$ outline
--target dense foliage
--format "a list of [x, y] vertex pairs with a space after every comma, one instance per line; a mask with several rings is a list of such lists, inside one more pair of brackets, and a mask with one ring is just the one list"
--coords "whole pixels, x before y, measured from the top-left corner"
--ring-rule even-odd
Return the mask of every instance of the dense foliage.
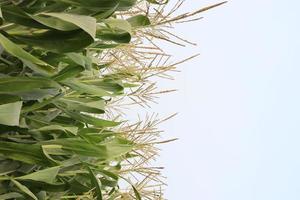
[[[145, 193], [140, 190], [142, 186], [132, 182], [125, 173], [130, 170], [125, 166], [133, 159], [138, 158], [145, 162], [155, 154], [147, 145], [152, 147], [154, 143], [149, 135], [142, 138], [135, 136], [148, 131], [153, 137], [154, 129], [148, 130], [150, 126], [158, 124], [158, 121], [132, 124], [125, 127], [108, 106], [126, 97], [138, 104], [151, 100], [151, 94], [155, 94], [153, 84], [147, 82], [147, 78], [157, 75], [162, 75], [167, 71], [173, 70], [175, 65], [161, 66], [152, 69], [152, 65], [140, 67], [140, 62], [152, 53], [142, 53], [135, 51], [142, 38], [156, 38], [168, 40], [163, 34], [158, 36], [151, 32], [137, 31], [143, 29], [152, 29], [156, 25], [164, 25], [170, 22], [182, 19], [187, 16], [171, 19], [164, 17], [158, 12], [152, 17], [147, 13], [150, 3], [159, 6], [168, 2], [152, 0], [144, 1], [124, 0], [0, 0], [0, 17], [1, 21], [0, 32], [0, 199], [32, 199], [36, 200], [57, 199], [140, 199], [162, 199], [160, 192]], [[140, 174], [149, 177], [157, 171], [140, 169]], [[142, 3], [147, 6], [145, 12], [136, 7], [134, 12], [132, 7]], [[153, 52], [155, 56], [150, 58], [151, 62], [161, 55], [160, 61], [166, 54]], [[123, 190], [120, 185], [123, 179], [124, 185], [129, 184], [129, 189]], [[142, 155], [141, 150], [150, 153], [149, 157]], [[151, 51], [158, 50], [153, 48], [145, 48]], [[159, 181], [153, 177], [151, 181]]]

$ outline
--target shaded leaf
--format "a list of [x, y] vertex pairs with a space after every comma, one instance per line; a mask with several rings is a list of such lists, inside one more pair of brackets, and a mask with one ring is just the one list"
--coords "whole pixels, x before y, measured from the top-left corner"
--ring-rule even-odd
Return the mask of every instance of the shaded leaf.
[[81, 50], [94, 42], [94, 40], [90, 35], [85, 32], [81, 30], [69, 31], [67, 32], [59, 31], [51, 30], [53, 31], [48, 31], [31, 35], [14, 35], [14, 37], [18, 39], [20, 42], [28, 44], [45, 50], [54, 52], [58, 53], [62, 53], [75, 52]]

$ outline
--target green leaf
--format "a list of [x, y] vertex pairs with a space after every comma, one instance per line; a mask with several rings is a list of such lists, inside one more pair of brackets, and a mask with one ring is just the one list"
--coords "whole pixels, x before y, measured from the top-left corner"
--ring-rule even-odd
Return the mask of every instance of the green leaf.
[[167, 4], [169, 1], [170, 0], [147, 0], [147, 2], [154, 4], [163, 5], [163, 4]]
[[129, 43], [131, 41], [131, 37], [130, 33], [126, 32], [118, 31], [114, 32], [110, 32], [99, 30], [101, 31], [97, 31], [96, 35], [98, 36], [96, 37], [104, 41], [113, 41], [117, 43]]
[[70, 80], [67, 80], [63, 82], [64, 84], [68, 86], [74, 90], [78, 91], [78, 92], [91, 94], [99, 96], [111, 96], [113, 95], [103, 89], [94, 85], [88, 84], [86, 84], [74, 79]]
[[127, 21], [122, 19], [108, 18], [110, 19], [105, 19], [104, 21], [110, 28], [115, 29], [119, 29], [127, 32], [131, 34], [132, 30], [131, 24]]
[[0, 105], [0, 124], [2, 124], [12, 126], [18, 126], [19, 124], [19, 123], [20, 114], [22, 106], [22, 101], [18, 101], [16, 102], [5, 104]]
[[86, 32], [93, 38], [95, 39], [96, 33], [96, 19], [92, 17], [88, 16], [71, 14], [63, 13], [43, 13], [43, 15], [45, 15], [55, 17], [64, 21], [71, 23], [75, 25]]
[[101, 188], [101, 183], [100, 179], [97, 178], [94, 173], [91, 169], [90, 167], [87, 167], [89, 172], [91, 181], [95, 189], [96, 193], [95, 192], [96, 196], [96, 199], [98, 200], [102, 200], [103, 198]]
[[37, 110], [44, 107], [45, 106], [52, 103], [53, 102], [57, 100], [63, 96], [63, 94], [58, 94], [60, 95], [57, 95], [48, 99], [44, 100], [41, 102], [37, 102], [30, 106], [26, 106], [22, 108], [21, 113], [31, 112], [32, 111]]
[[64, 112], [71, 117], [77, 120], [88, 124], [93, 125], [96, 127], [113, 127], [118, 125], [122, 123], [120, 122], [111, 121], [107, 120], [101, 119], [87, 115], [76, 112], [68, 111], [64, 109], [63, 110]]
[[49, 29], [53, 29], [52, 28], [57, 30], [64, 31], [70, 31], [75, 30], [80, 28], [74, 24], [67, 21], [61, 20], [60, 18], [54, 17], [50, 17], [48, 16], [46, 17], [42, 15], [47, 15], [47, 13], [43, 13], [39, 15], [29, 15], [31, 18], [40, 23], [46, 26], [48, 30]]
[[58, 1], [70, 4], [71, 5], [72, 5], [80, 7], [93, 8], [96, 10], [100, 10], [104, 11], [113, 7], [117, 4], [118, 4], [120, 0], [75, 0], [77, 1], [71, 0], [58, 0]]
[[148, 17], [144, 15], [136, 15], [138, 16], [134, 16], [126, 20], [131, 24], [131, 26], [135, 28], [138, 27], [142, 27], [150, 25], [151, 23]]
[[137, 0], [120, 0], [118, 10], [125, 11], [123, 10], [128, 10], [133, 6], [136, 4]]
[[17, 177], [14, 179], [21, 180], [29, 180], [43, 182], [51, 184], [54, 183], [55, 180], [57, 175], [60, 168], [58, 165], [57, 167], [45, 168], [47, 169], [40, 170], [24, 176], [18, 177]]
[[100, 114], [104, 113], [104, 110], [105, 104], [104, 100], [95, 100], [87, 98], [63, 98], [59, 100], [60, 102], [64, 103], [65, 107], [69, 110], [75, 110], [83, 112], [93, 113]]
[[48, 27], [34, 20], [27, 14], [21, 9], [17, 6], [13, 5], [8, 5], [10, 6], [3, 6], [2, 11], [3, 17], [6, 22], [14, 23], [17, 24], [29, 27], [36, 28], [46, 28]]
[[92, 16], [94, 17], [98, 20], [106, 19], [107, 18], [113, 15], [114, 13], [118, 8], [119, 4], [118, 3], [113, 7], [112, 7], [109, 9], [105, 11], [100, 12], [100, 13], [98, 12]]
[[105, 49], [112, 49], [117, 47], [121, 45], [119, 44], [106, 44], [102, 42], [97, 42], [93, 44], [89, 47], [90, 49], [99, 50], [101, 51]]
[[35, 89], [39, 89], [54, 88], [59, 89], [61, 86], [56, 82], [52, 80], [46, 78], [38, 77], [0, 77], [0, 94], [11, 94], [16, 95], [17, 93], [26, 92], [31, 92]]
[[136, 198], [138, 200], [142, 200], [142, 199], [139, 192], [138, 191], [134, 185], [132, 185], [133, 190]]
[[83, 67], [86, 69], [91, 69], [92, 61], [92, 59], [80, 53], [67, 53], [66, 56], [74, 62], [74, 63]]
[[80, 51], [94, 42], [94, 39], [87, 33], [81, 30], [77, 30], [65, 32], [61, 31], [52, 30], [41, 33], [38, 33], [30, 35], [23, 35], [17, 34], [13, 36], [18, 39], [20, 43], [25, 43], [41, 49], [58, 53], [64, 53]]
[[113, 136], [117, 135], [117, 133], [110, 131], [105, 130], [101, 128], [83, 128], [85, 129], [81, 129], [78, 131], [78, 135], [82, 138], [83, 138], [90, 143], [97, 144], [97, 143], [101, 143], [108, 138]]
[[42, 151], [41, 146], [37, 145], [28, 144], [24, 144], [12, 142], [8, 142], [0, 141], [0, 154], [5, 155], [5, 157], [15, 160], [25, 162], [23, 163], [33, 164], [46, 165], [52, 164], [52, 162], [49, 162], [43, 154]]
[[7, 200], [12, 199], [25, 197], [19, 193], [15, 192], [11, 192], [9, 193], [8, 193], [0, 195], [0, 199], [3, 200]]
[[20, 163], [17, 161], [15, 161], [7, 159], [5, 160], [1, 160], [0, 169], [0, 177], [4, 175], [10, 174], [11, 173], [18, 169], [20, 167]]
[[99, 79], [95, 79], [93, 80], [86, 80], [85, 83], [93, 86], [97, 86], [97, 87], [102, 89], [106, 91], [113, 92], [114, 94], [118, 94], [122, 92], [123, 92], [124, 89], [121, 82], [120, 81], [116, 81], [109, 79], [105, 79], [103, 80]]
[[13, 95], [2, 94], [0, 100], [0, 105], [3, 104], [10, 103], [22, 100], [17, 96]]
[[83, 70], [84, 72], [84, 67], [78, 65], [76, 66], [68, 66], [66, 67], [57, 74], [52, 77], [53, 80], [58, 81], [62, 81], [69, 78], [73, 78], [80, 74]]
[[39, 199], [24, 185], [23, 185], [19, 182], [13, 179], [11, 179], [12, 182], [25, 194], [26, 194], [32, 198], [32, 199], [37, 200]]
[[[40, 142], [44, 146], [49, 147], [49, 145], [56, 145], [57, 147], [54, 151], [48, 151], [49, 155], [50, 154], [54, 153], [54, 155], [57, 153], [62, 153], [61, 149], [62, 150], [66, 151], [72, 154], [76, 154], [84, 156], [93, 157], [97, 157], [103, 160], [109, 159], [107, 152], [107, 149], [105, 145], [95, 145], [87, 142], [79, 138], [64, 138], [66, 139], [61, 139], [51, 140]], [[61, 145], [59, 150], [57, 146], [57, 145]]]
[[52, 125], [47, 126], [43, 126], [40, 128], [36, 129], [32, 129], [32, 131], [48, 131], [59, 130], [61, 131], [73, 133], [75, 136], [78, 130], [78, 127], [70, 126], [65, 126], [54, 124]]
[[43, 61], [35, 57], [28, 53], [20, 47], [14, 43], [12, 42], [3, 35], [0, 32], [0, 43], [7, 52], [23, 61], [26, 65], [34, 71], [41, 74], [45, 75], [49, 75], [53, 73], [55, 70], [54, 68]]

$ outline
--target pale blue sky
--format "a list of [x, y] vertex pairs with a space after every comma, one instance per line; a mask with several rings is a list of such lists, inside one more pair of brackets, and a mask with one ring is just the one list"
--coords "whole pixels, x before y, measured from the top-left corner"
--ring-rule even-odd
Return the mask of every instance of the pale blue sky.
[[[154, 110], [159, 112], [163, 115], [168, 113], [179, 112], [178, 116], [161, 127], [166, 130], [166, 137], [179, 137], [179, 141], [163, 146], [161, 162], [167, 169], [163, 172], [168, 178], [169, 185], [166, 192], [166, 197], [171, 200], [300, 200], [300, 97], [299, 91], [300, 76], [300, 0], [231, 0], [228, 4], [203, 14], [205, 18], [198, 22], [177, 26], [176, 32], [188, 39], [198, 43], [198, 47], [176, 48], [166, 44], [165, 49], [179, 59], [200, 52], [201, 56], [181, 66], [182, 73], [176, 75], [177, 81], [162, 83], [164, 87], [179, 88], [179, 92], [163, 96], [160, 101], [160, 105], [153, 106]], [[187, 0], [182, 11], [187, 11], [217, 2], [213, 0]]]

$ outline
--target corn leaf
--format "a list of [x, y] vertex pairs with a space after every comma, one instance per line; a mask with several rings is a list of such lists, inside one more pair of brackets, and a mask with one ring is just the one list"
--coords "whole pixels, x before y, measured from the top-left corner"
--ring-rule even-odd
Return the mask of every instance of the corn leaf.
[[20, 114], [22, 105], [22, 101], [18, 101], [16, 102], [5, 104], [0, 105], [0, 124], [2, 124], [12, 126], [18, 126], [19, 124]]
[[148, 17], [144, 15], [137, 15], [132, 17], [131, 17], [128, 19], [127, 20], [131, 25], [131, 26], [135, 28], [140, 27], [142, 27], [150, 25], [151, 23]]
[[101, 183], [100, 179], [97, 178], [94, 173], [91, 169], [90, 167], [87, 167], [89, 172], [91, 181], [95, 189], [96, 193], [95, 192], [96, 196], [96, 199], [98, 200], [102, 200], [103, 198], [101, 188]]
[[2, 46], [7, 52], [20, 59], [30, 68], [38, 73], [45, 74], [43, 75], [48, 75], [54, 72], [54, 68], [41, 60], [35, 57], [28, 53], [20, 47], [8, 39], [2, 34], [0, 32], [0, 43]]
[[35, 200], [39, 200], [38, 199], [25, 185], [23, 185], [19, 182], [13, 179], [10, 180], [21, 190], [19, 191], [21, 191], [25, 194], [26, 194], [30, 197]]
[[61, 167], [50, 167], [52, 168], [47, 168], [43, 170], [40, 170], [24, 176], [14, 178], [17, 180], [29, 180], [43, 182], [51, 184], [55, 182], [54, 181], [57, 175], [60, 168]]
[[[54, 17], [64, 21], [75, 25], [79, 28], [83, 30], [89, 34], [92, 38], [95, 38], [96, 34], [96, 19], [92, 17], [88, 16], [81, 15], [77, 15], [64, 13], [43, 13], [43, 15]], [[68, 27], [66, 30], [74, 30], [74, 27], [73, 29]], [[59, 30], [64, 30], [64, 24], [61, 29]]]

